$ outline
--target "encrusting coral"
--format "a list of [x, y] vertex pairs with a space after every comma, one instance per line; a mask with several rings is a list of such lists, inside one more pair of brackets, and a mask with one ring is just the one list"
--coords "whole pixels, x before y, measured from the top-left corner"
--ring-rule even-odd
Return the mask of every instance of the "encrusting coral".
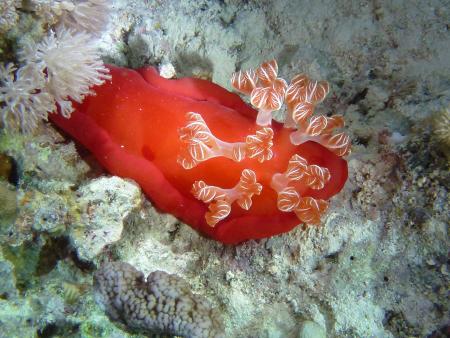
[[103, 306], [107, 314], [111, 319], [125, 324], [128, 329], [146, 334], [164, 334], [195, 338], [225, 338], [224, 329], [218, 310], [214, 308], [202, 297], [191, 293], [189, 285], [179, 277], [162, 271], [155, 271], [149, 274], [145, 281], [143, 273], [137, 270], [128, 263], [120, 262], [113, 262], [104, 264], [95, 274], [94, 279], [95, 296], [98, 303]]

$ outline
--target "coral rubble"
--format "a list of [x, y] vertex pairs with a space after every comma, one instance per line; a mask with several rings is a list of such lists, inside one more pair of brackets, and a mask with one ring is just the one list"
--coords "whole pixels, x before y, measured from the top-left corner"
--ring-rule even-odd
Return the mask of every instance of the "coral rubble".
[[[349, 162], [349, 180], [339, 196], [331, 201], [322, 227], [297, 228], [287, 234], [230, 247], [204, 238], [174, 217], [157, 211], [133, 183], [106, 175], [86, 150], [70, 141], [49, 123], [39, 123], [32, 134], [24, 135], [13, 130], [0, 130], [0, 155], [8, 160], [0, 170], [0, 337], [50, 337], [141, 338], [157, 334], [130, 332], [131, 328], [110, 319], [94, 299], [93, 275], [97, 274], [96, 293], [115, 314], [122, 304], [107, 303], [117, 290], [105, 296], [98, 287], [102, 278], [105, 288], [122, 281], [126, 287], [138, 282], [124, 276], [136, 276], [141, 287], [146, 287], [145, 274], [156, 291], [181, 291], [193, 305], [201, 301], [206, 314], [219, 311], [225, 337], [296, 338], [308, 335], [335, 338], [360, 337], [449, 337], [449, 209], [448, 130], [450, 37], [448, 33], [450, 13], [446, 0], [399, 1], [318, 1], [299, 7], [307, 1], [220, 1], [66, 0], [0, 1], [0, 63], [22, 66], [18, 51], [28, 44], [39, 43], [61, 20], [70, 25], [85, 10], [97, 12], [99, 6], [111, 3], [112, 20], [98, 41], [105, 62], [135, 68], [145, 65], [174, 65], [169, 75], [205, 77], [223, 86], [229, 86], [229, 75], [239, 69], [248, 69], [276, 56], [280, 64], [279, 75], [288, 79], [302, 71], [317, 79], [326, 78], [330, 85], [328, 98], [316, 107], [317, 113], [344, 114], [347, 132], [353, 144]], [[104, 29], [104, 21], [87, 21], [84, 29]], [[129, 291], [132, 297], [155, 292], [138, 288]], [[284, 110], [273, 112], [276, 120], [283, 120]], [[105, 260], [129, 263], [109, 263], [97, 270]], [[159, 331], [164, 320], [152, 322]], [[206, 323], [204, 316], [194, 323]], [[102, 232], [112, 230], [114, 237]], [[132, 322], [141, 327], [143, 320]]]

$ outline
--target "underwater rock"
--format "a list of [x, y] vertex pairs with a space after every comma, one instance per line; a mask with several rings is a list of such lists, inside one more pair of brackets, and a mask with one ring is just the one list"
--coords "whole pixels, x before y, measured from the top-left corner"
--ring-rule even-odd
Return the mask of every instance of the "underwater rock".
[[112, 262], [104, 265], [94, 275], [95, 296], [98, 303], [103, 307], [110, 319], [126, 324], [127, 329], [147, 334], [162, 334], [179, 335], [183, 337], [200, 338], [225, 338], [223, 326], [219, 313], [205, 299], [192, 293], [188, 284], [181, 278], [162, 271], [155, 271], [149, 274], [145, 281], [144, 274], [127, 263], [121, 262]]
[[25, 205], [29, 211], [28, 215], [31, 217], [30, 224], [32, 228], [40, 233], [44, 232], [50, 234], [55, 235], [60, 234], [65, 231], [65, 229], [71, 226], [72, 219], [71, 218], [71, 209], [70, 202], [66, 196], [55, 193], [44, 194], [38, 191], [29, 192], [24, 198], [25, 199], [29, 198], [29, 202]]
[[103, 177], [94, 180], [79, 189], [79, 202], [82, 211], [81, 220], [81, 227], [76, 227], [72, 229], [70, 235], [73, 246], [76, 248], [79, 257], [84, 260], [92, 260], [105, 246], [115, 242], [120, 239], [122, 232], [124, 221], [131, 211], [141, 204], [141, 195], [140, 190], [135, 184], [117, 177]]
[[[59, 236], [73, 225], [73, 219], [78, 216], [76, 210], [73, 206], [73, 196], [72, 192], [67, 192], [61, 193], [53, 191], [47, 191], [44, 193], [35, 189], [19, 189], [16, 191], [9, 191], [9, 195], [0, 196], [0, 211], [9, 203], [10, 205], [9, 210], [14, 211], [12, 207], [16, 208], [17, 214], [12, 212], [9, 217], [5, 222], [0, 232], [0, 239], [12, 246], [21, 246], [24, 242], [32, 240], [33, 236], [40, 234], [47, 234], [54, 237]], [[0, 215], [0, 223], [5, 218]], [[0, 182], [0, 193], [1, 191], [1, 184]]]
[[28, 300], [20, 299], [17, 301], [12, 301], [0, 300], [0, 309], [1, 327], [0, 336], [1, 338], [16, 337], [37, 337], [36, 332], [36, 327], [33, 327], [34, 319], [34, 312]]
[[14, 274], [14, 267], [12, 263], [7, 260], [4, 260], [2, 253], [0, 249], [0, 300], [7, 300], [11, 298], [17, 297], [18, 293], [16, 286], [16, 280]]
[[17, 166], [14, 160], [9, 156], [3, 153], [0, 153], [0, 179], [3, 180], [7, 181], [13, 184], [15, 184], [17, 179], [17, 175], [16, 170], [17, 170]]
[[323, 327], [316, 323], [312, 321], [305, 321], [302, 325], [302, 327], [299, 333], [298, 338], [326, 338], [326, 333]]
[[[3, 181], [0, 181], [0, 225], [13, 223], [18, 211], [17, 208], [17, 192], [13, 189], [11, 185]], [[4, 231], [0, 231], [1, 234]]]

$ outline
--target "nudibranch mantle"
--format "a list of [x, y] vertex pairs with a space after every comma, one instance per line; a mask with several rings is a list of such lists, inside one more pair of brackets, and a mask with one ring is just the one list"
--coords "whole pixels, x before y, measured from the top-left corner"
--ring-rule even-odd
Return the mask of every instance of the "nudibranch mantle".
[[[108, 65], [112, 80], [93, 88], [95, 95], [89, 96], [80, 104], [75, 104], [75, 110], [69, 119], [53, 113], [50, 120], [91, 151], [102, 166], [114, 175], [135, 180], [158, 209], [173, 215], [208, 237], [229, 244], [235, 244], [246, 240], [263, 238], [286, 232], [301, 223], [316, 224], [327, 207], [327, 200], [341, 190], [347, 179], [347, 163], [342, 157], [349, 153], [350, 142], [347, 135], [333, 132], [344, 125], [342, 117], [313, 116], [314, 106], [323, 100], [329, 89], [326, 82], [313, 81], [302, 75], [296, 76], [289, 85], [277, 76], [277, 64], [274, 60], [263, 63], [256, 71], [239, 72], [233, 75], [232, 84], [235, 89], [251, 96], [251, 103], [258, 111], [246, 104], [240, 97], [209, 81], [191, 78], [168, 80], [160, 77], [154, 68], [150, 67], [134, 70]], [[271, 112], [280, 108], [283, 101], [287, 104], [288, 117], [284, 125], [271, 120]]]

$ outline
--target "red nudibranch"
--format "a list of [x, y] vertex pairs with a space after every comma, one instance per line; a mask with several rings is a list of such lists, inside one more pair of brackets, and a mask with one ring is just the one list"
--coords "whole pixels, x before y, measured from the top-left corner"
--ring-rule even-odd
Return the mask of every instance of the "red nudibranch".
[[[321, 102], [329, 91], [328, 83], [315, 81], [302, 74], [294, 77], [290, 84], [277, 76], [278, 69], [275, 59], [264, 63], [255, 70], [241, 71], [232, 76], [232, 85], [238, 92], [249, 95], [251, 103], [257, 110], [250, 107], [238, 96], [209, 81], [191, 78], [169, 80], [161, 78], [154, 68], [148, 67], [137, 70], [108, 66], [112, 79], [102, 85], [93, 88], [95, 95], [86, 97], [82, 104], [75, 104], [75, 110], [69, 119], [53, 114], [51, 120], [92, 152], [100, 163], [112, 174], [135, 180], [156, 207], [175, 216], [203, 234], [224, 243], [233, 244], [252, 239], [259, 239], [286, 232], [301, 223], [318, 224], [328, 204], [327, 200], [341, 190], [347, 178], [347, 163], [342, 157], [350, 152], [350, 142], [348, 136], [334, 129], [343, 127], [343, 116], [313, 116], [315, 105]], [[284, 125], [272, 120], [271, 112], [279, 109], [286, 102], [287, 117]]]

